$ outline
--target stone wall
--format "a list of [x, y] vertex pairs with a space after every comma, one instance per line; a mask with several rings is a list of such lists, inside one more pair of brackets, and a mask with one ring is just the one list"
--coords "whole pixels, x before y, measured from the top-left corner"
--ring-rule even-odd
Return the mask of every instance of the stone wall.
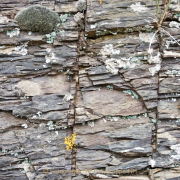
[[[179, 99], [180, 95], [179, 81], [180, 71], [180, 55], [178, 43], [180, 36], [179, 28], [180, 24], [180, 4], [175, 0], [170, 4], [167, 17], [163, 23], [162, 30], [157, 32], [156, 16], [156, 1], [152, 0], [139, 1], [135, 0], [87, 0], [85, 10], [81, 10], [76, 6], [78, 1], [70, 0], [51, 0], [47, 1], [35, 0], [0, 0], [0, 7], [0, 137], [0, 180], [77, 180], [109, 179], [118, 180], [180, 180], [180, 103]], [[15, 20], [15, 15], [20, 11], [32, 5], [40, 5], [57, 12], [61, 20], [53, 34], [42, 34], [38, 32], [22, 31]], [[66, 137], [70, 136], [76, 133], [75, 146], [69, 151], [64, 143]], [[164, 1], [160, 3], [160, 8], [164, 7]]]

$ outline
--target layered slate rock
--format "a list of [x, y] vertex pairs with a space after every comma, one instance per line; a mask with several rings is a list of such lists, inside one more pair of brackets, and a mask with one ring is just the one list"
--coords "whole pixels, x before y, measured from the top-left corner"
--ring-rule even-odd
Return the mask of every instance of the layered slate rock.
[[179, 126], [180, 120], [171, 120], [167, 121], [158, 121], [157, 140], [157, 153], [153, 155], [153, 156], [155, 163], [154, 167], [160, 167], [164, 168], [171, 167], [177, 167], [175, 166], [179, 164]]
[[96, 91], [82, 92], [83, 96], [79, 96], [79, 106], [76, 110], [76, 119], [75, 123], [79, 123], [84, 122], [90, 120], [99, 119], [100, 117], [104, 117], [109, 115], [116, 116], [124, 116], [141, 114], [145, 112], [147, 112], [146, 111], [141, 101], [133, 99], [132, 97], [122, 92], [114, 90], [114, 91], [109, 90], [106, 88], [104, 88], [99, 91], [97, 89]]
[[[1, 0], [0, 5], [1, 9], [0, 18], [0, 84], [0, 143], [0, 179], [17, 180], [33, 179], [38, 180], [46, 179], [79, 180], [97, 179], [134, 180], [144, 180], [179, 179], [179, 173], [179, 105], [179, 56], [179, 48], [174, 40], [164, 33], [158, 33], [153, 36], [157, 29], [154, 15], [156, 11], [156, 2], [152, 0], [139, 1], [115, 0], [111, 1], [87, 0], [87, 9], [80, 12], [76, 6], [77, 0], [24, 1], [20, 0]], [[38, 4], [44, 6], [59, 14], [60, 22], [52, 34], [44, 35], [19, 30], [14, 18], [17, 13], [25, 8]], [[167, 20], [163, 24], [163, 28], [179, 41], [179, 6], [175, 0], [171, 5]], [[64, 143], [65, 137], [70, 136], [76, 132], [75, 148], [67, 151]], [[160, 3], [162, 9], [164, 4]]]
[[154, 23], [152, 14], [154, 14], [155, 10], [154, 6], [156, 2], [152, 1], [146, 0], [142, 2], [136, 1], [118, 1], [114, 0], [110, 2], [107, 0], [102, 1], [102, 4], [99, 3], [99, 1], [93, 0], [88, 0], [87, 3], [87, 22], [85, 30], [89, 35], [96, 35], [101, 35], [117, 33], [116, 31], [118, 27], [119, 32], [123, 31], [128, 32], [130, 32], [134, 30], [141, 30], [145, 29], [149, 27], [154, 28], [154, 26], [151, 26], [151, 23]]
[[180, 175], [179, 168], [175, 167], [177, 168], [174, 167], [173, 169], [173, 167], [169, 170], [164, 169], [166, 170], [164, 170], [160, 168], [156, 169], [154, 169], [152, 170], [153, 176], [151, 177], [153, 177], [158, 180], [158, 179], [163, 178], [168, 179], [166, 180], [175, 179], [179, 179], [180, 177]]
[[[149, 118], [143, 116], [135, 117], [132, 119], [126, 119], [122, 118], [115, 116], [117, 117], [110, 117], [98, 119], [93, 122], [88, 122], [84, 125], [75, 125], [74, 131], [77, 135], [76, 141], [78, 148], [76, 156], [76, 167], [82, 171], [88, 169], [92, 170], [105, 168], [105, 171], [111, 171], [109, 177], [115, 175], [115, 171], [121, 170], [127, 171], [128, 174], [128, 170], [133, 169], [137, 171], [146, 168], [148, 165], [149, 158], [145, 157], [152, 153], [151, 138], [150, 132], [152, 132], [152, 125]], [[139, 156], [138, 158], [135, 156]]]
[[58, 32], [65, 28], [67, 32], [61, 35], [57, 35], [57, 39], [54, 38], [54, 45], [49, 43], [46, 35], [31, 32], [21, 31], [16, 23], [13, 19], [17, 12], [31, 5], [40, 4], [54, 10], [55, 8], [55, 1], [27, 1], [29, 2], [21, 1], [2, 1], [0, 5], [2, 9], [0, 16], [0, 35], [1, 39], [0, 46], [0, 79], [1, 85], [0, 90], [1, 94], [0, 107], [0, 122], [1, 126], [0, 131], [0, 146], [1, 150], [0, 175], [1, 179], [34, 179], [38, 180], [43, 179], [54, 179], [59, 178], [69, 180], [72, 175], [70, 174], [59, 173], [59, 171], [72, 170], [72, 150], [67, 151], [64, 143], [66, 136], [71, 136], [72, 132], [71, 128], [74, 122], [74, 102], [76, 90], [75, 74], [76, 69], [78, 30], [78, 25], [74, 19], [74, 15], [69, 16], [64, 24], [59, 26]]
[[[156, 113], [158, 93], [158, 76], [156, 71], [153, 75], [151, 70], [155, 67], [157, 62], [151, 61], [149, 53], [147, 52], [153, 33], [148, 33], [155, 27], [151, 26], [152, 21], [148, 23], [141, 19], [143, 14], [133, 12], [133, 10], [129, 7], [133, 4], [140, 4], [135, 2], [120, 2], [114, 1], [110, 3], [106, 2], [101, 5], [94, 1], [87, 1], [87, 23], [85, 29], [85, 34], [82, 33], [82, 38], [80, 42], [80, 55], [78, 63], [80, 68], [79, 73], [79, 87], [77, 93], [77, 97], [75, 115], [75, 125], [72, 131], [77, 134], [75, 142], [77, 146], [76, 155], [76, 169], [81, 171], [79, 178], [91, 176], [95, 178], [106, 178], [111, 177], [113, 178], [121, 176], [115, 172], [121, 172], [125, 175], [134, 168], [134, 172], [141, 172], [149, 166], [149, 156], [152, 155], [153, 149], [152, 142], [154, 143], [152, 136], [152, 132], [155, 128], [150, 119], [156, 117]], [[124, 23], [120, 22], [123, 18], [122, 13], [127, 9], [129, 14], [134, 13], [134, 17], [138, 21], [133, 21], [127, 18]], [[157, 55], [159, 51], [157, 37], [152, 42], [152, 47], [154, 50], [153, 56]], [[140, 31], [141, 28], [146, 32], [136, 33], [137, 29], [133, 24], [141, 21], [142, 28], [138, 25]], [[101, 169], [111, 172], [109, 174], [97, 171]], [[153, 2], [149, 2], [149, 8], [153, 8]], [[113, 12], [114, 8], [121, 13]], [[118, 33], [121, 31], [125, 32], [124, 34]], [[91, 172], [85, 172], [90, 168]], [[110, 21], [115, 18], [116, 21]]]

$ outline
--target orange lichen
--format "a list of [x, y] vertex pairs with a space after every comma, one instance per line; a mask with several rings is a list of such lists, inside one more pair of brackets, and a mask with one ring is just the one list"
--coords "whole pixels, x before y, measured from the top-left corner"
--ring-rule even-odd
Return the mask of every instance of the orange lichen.
[[72, 148], [76, 146], [74, 143], [76, 137], [76, 133], [74, 133], [74, 135], [73, 133], [71, 137], [66, 137], [65, 140], [64, 144], [68, 145], [67, 146], [67, 149], [66, 150], [72, 149]]

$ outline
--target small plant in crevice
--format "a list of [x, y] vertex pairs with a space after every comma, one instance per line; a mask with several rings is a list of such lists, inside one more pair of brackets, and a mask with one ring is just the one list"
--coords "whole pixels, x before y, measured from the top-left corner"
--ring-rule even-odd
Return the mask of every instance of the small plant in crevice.
[[155, 21], [157, 25], [157, 29], [152, 38], [151, 37], [151, 41], [149, 45], [149, 50], [148, 50], [151, 55], [152, 53], [151, 45], [154, 38], [157, 33], [161, 31], [162, 32], [163, 32], [173, 39], [178, 45], [180, 45], [170, 34], [170, 33], [165, 30], [163, 29], [165, 28], [162, 28], [163, 21], [164, 21], [167, 15], [167, 13], [170, 3], [171, 5], [172, 0], [165, 0], [164, 6], [164, 10], [162, 11], [160, 7], [160, 0], [156, 0], [156, 10]]
[[152, 50], [151, 46], [155, 37], [157, 33], [164, 33], [174, 40], [179, 46], [180, 46], [179, 42], [167, 31], [162, 27], [162, 25], [167, 16], [168, 10], [170, 5], [172, 1], [173, 0], [165, 0], [163, 1], [164, 5], [164, 7], [163, 11], [160, 5], [160, 0], [156, 0], [156, 15], [154, 15], [154, 21], [155, 21], [157, 25], [157, 29], [153, 35], [150, 41], [148, 51], [149, 56], [150, 54], [150, 59], [147, 61], [151, 64], [152, 63], [156, 63], [156, 66], [154, 67], [149, 68], [150, 73], [151, 71], [152, 76], [156, 74], [155, 73], [159, 71], [161, 67], [160, 63], [161, 63], [160, 53], [157, 54], [157, 56], [153, 56], [153, 48]]
[[76, 133], [74, 133], [74, 135], [73, 133], [71, 137], [66, 137], [65, 140], [64, 144], [68, 145], [67, 146], [66, 150], [69, 150], [76, 146], [74, 143], [76, 137]]

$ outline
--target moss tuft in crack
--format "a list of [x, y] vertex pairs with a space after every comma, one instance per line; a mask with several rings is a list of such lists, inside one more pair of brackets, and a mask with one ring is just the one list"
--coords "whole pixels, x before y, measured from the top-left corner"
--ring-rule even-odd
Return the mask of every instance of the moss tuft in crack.
[[20, 29], [28, 31], [37, 32], [44, 34], [52, 32], [58, 23], [59, 22], [59, 18], [57, 14], [48, 8], [37, 5], [33, 5], [21, 11], [15, 16], [15, 21], [16, 19], [18, 26], [19, 24]]

